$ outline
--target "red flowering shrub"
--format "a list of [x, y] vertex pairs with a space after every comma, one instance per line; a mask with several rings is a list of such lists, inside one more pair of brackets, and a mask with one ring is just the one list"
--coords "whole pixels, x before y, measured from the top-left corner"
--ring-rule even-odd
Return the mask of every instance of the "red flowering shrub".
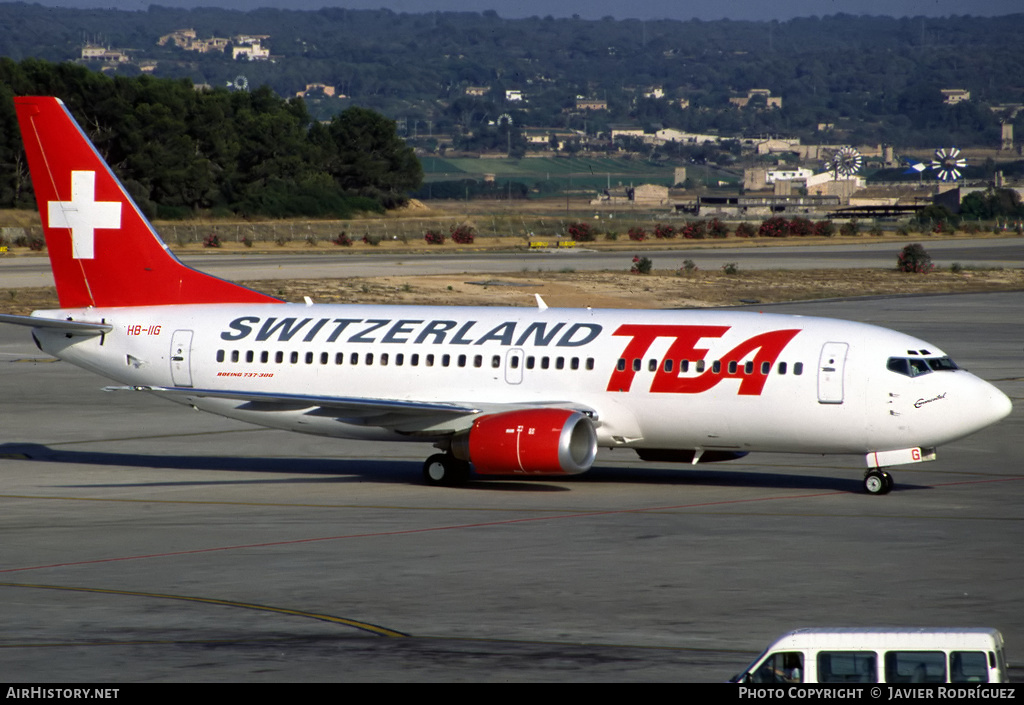
[[643, 228], [636, 226], [629, 228], [628, 234], [629, 238], [634, 241], [643, 241], [647, 239], [647, 233]]
[[435, 244], [440, 245], [444, 243], [446, 238], [442, 232], [432, 230], [428, 230], [425, 235], [425, 241], [429, 244]]
[[812, 235], [814, 232], [814, 224], [808, 219], [800, 217], [795, 217], [789, 221], [789, 233], [790, 235], [803, 237]]
[[649, 257], [634, 256], [630, 273], [637, 274], [646, 275], [650, 273], [652, 266], [652, 261]]
[[706, 225], [704, 221], [693, 221], [686, 224], [681, 231], [684, 238], [691, 239], [704, 239], [706, 236]]
[[910, 273], [927, 273], [932, 271], [935, 267], [930, 256], [920, 244], [911, 244], [904, 247], [898, 256], [897, 270]]
[[860, 230], [860, 225], [856, 218], [853, 218], [841, 225], [839, 231], [841, 236], [857, 236]]
[[747, 238], [754, 237], [757, 233], [753, 226], [745, 222], [743, 222], [736, 226], [735, 235], [738, 237]]
[[472, 226], [466, 225], [461, 225], [457, 226], [453, 225], [450, 229], [451, 239], [458, 244], [473, 244], [475, 237], [475, 230]]
[[823, 220], [822, 221], [818, 221], [814, 224], [813, 235], [820, 237], [833, 237], [835, 234], [835, 227], [831, 220]]
[[762, 222], [757, 234], [762, 237], [786, 237], [789, 232], [789, 221], [780, 216], [775, 216]]
[[590, 225], [585, 222], [575, 222], [569, 224], [566, 229], [568, 236], [578, 242], [590, 242], [596, 240], [596, 235]]
[[672, 226], [658, 223], [654, 229], [654, 234], [657, 239], [672, 239], [676, 237], [677, 233], [676, 229]]
[[728, 236], [729, 232], [728, 226], [717, 218], [714, 218], [706, 227], [711, 238], [724, 238]]

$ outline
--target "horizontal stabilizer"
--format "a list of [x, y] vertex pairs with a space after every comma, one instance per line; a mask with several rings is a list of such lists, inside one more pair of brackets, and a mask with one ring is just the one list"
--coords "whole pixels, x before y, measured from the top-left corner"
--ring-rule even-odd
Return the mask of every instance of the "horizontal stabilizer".
[[5, 314], [0, 314], [0, 323], [5, 323], [35, 328], [61, 331], [73, 336], [93, 336], [100, 335], [110, 332], [114, 326], [104, 323], [97, 323], [68, 320], [52, 319], [30, 316], [25, 316]]

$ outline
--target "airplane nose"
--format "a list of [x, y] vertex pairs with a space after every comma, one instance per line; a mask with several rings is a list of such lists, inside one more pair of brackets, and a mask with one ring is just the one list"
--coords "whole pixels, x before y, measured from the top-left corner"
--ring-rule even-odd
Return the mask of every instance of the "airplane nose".
[[990, 386], [989, 401], [987, 407], [988, 413], [991, 419], [989, 423], [994, 424], [1010, 415], [1012, 411], [1012, 403], [1009, 397], [1001, 391], [993, 386]]

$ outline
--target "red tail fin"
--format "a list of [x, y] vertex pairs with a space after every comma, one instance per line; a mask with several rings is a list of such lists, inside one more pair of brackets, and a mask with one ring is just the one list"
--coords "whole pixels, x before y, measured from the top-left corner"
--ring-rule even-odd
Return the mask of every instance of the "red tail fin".
[[214, 303], [279, 302], [274, 298], [189, 268], [178, 260], [166, 247], [59, 99], [48, 97], [18, 97], [15, 104], [61, 307], [65, 308]]

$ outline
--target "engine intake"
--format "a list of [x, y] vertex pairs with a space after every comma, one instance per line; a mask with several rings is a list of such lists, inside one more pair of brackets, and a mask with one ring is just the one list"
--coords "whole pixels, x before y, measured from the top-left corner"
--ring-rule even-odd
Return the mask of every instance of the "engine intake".
[[597, 437], [593, 423], [589, 417], [577, 411], [561, 409], [529, 409], [485, 415], [476, 419], [468, 434], [453, 438], [452, 453], [458, 458], [471, 462], [478, 474], [532, 474], [543, 475], [578, 474], [588, 470], [596, 459]]

